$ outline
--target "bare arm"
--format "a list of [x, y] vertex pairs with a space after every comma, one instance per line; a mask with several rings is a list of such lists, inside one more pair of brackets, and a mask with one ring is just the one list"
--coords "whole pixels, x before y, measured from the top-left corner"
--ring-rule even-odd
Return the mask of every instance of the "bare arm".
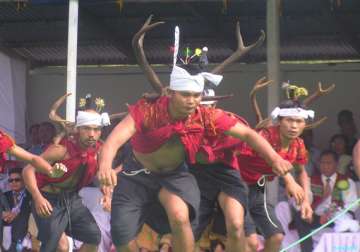
[[293, 166], [287, 161], [282, 159], [278, 154], [266, 140], [252, 129], [242, 124], [238, 123], [225, 133], [227, 134], [240, 139], [247, 143], [257, 152], [263, 157], [268, 164], [272, 167], [274, 172], [278, 175], [283, 175], [287, 173]]
[[302, 187], [298, 184], [290, 173], [285, 174], [283, 177], [285, 185], [286, 192], [289, 197], [293, 197], [294, 198], [297, 205], [300, 205], [302, 201], [303, 203], [304, 197], [304, 191]]
[[9, 149], [8, 153], [11, 155], [16, 157], [16, 158], [28, 163], [35, 167], [37, 171], [43, 173], [47, 175], [51, 175], [52, 171], [52, 166], [42, 158], [39, 156], [32, 154], [31, 153], [16, 145], [15, 146]]
[[37, 185], [37, 183], [35, 175], [35, 169], [33, 166], [29, 165], [27, 165], [23, 170], [22, 175], [23, 173], [23, 178], [25, 185], [27, 189], [30, 193], [34, 199], [41, 197], [41, 193]]
[[131, 116], [132, 115], [127, 115], [113, 130], [106, 140], [101, 150], [99, 158], [99, 171], [98, 176], [100, 183], [106, 185], [111, 186], [115, 186], [117, 182], [116, 179], [116, 175], [112, 169], [112, 163], [118, 149], [124, 144], [135, 134], [136, 130], [135, 126], [135, 122]]
[[[35, 203], [35, 207], [38, 214], [44, 216], [48, 216], [51, 214], [52, 210], [51, 204], [43, 197], [37, 184], [35, 173], [37, 167], [30, 164], [23, 169], [23, 177], [25, 185], [32, 196]], [[51, 164], [58, 161], [64, 159], [66, 152], [66, 148], [62, 146], [52, 145], [41, 155], [41, 157], [51, 163]]]
[[303, 219], [308, 222], [312, 222], [313, 214], [313, 210], [311, 206], [311, 202], [310, 198], [309, 198], [311, 194], [310, 183], [310, 179], [308, 175], [304, 165], [298, 165], [296, 166], [297, 170], [297, 179], [299, 183], [304, 191], [304, 199], [300, 206], [300, 211], [302, 219]]
[[[29, 164], [24, 168], [23, 175], [24, 181], [27, 188], [34, 198], [40, 194], [39, 188], [37, 186], [36, 180], [35, 173], [39, 168], [36, 163], [34, 164]], [[66, 153], [66, 148], [62, 146], [56, 145], [52, 145], [43, 153], [40, 156], [43, 161], [46, 162], [45, 160], [52, 164], [64, 158]]]
[[360, 140], [358, 140], [358, 141], [354, 148], [353, 153], [353, 162], [355, 171], [359, 179], [360, 179]]
[[298, 174], [297, 179], [299, 183], [303, 189], [305, 193], [304, 198], [304, 200], [310, 202], [309, 198], [310, 192], [310, 180], [306, 170], [304, 166], [305, 165], [298, 165], [295, 167], [299, 168], [297, 170]]

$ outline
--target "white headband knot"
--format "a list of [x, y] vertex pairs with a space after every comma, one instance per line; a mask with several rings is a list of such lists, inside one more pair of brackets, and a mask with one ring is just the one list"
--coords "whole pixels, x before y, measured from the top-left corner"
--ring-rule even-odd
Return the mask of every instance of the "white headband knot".
[[300, 117], [306, 119], [313, 119], [315, 115], [315, 112], [312, 110], [306, 110], [302, 108], [282, 108], [276, 107], [271, 113], [271, 118], [274, 120], [278, 118], [279, 116], [282, 117]]
[[170, 76], [170, 88], [171, 90], [180, 91], [184, 91], [203, 92], [204, 88], [205, 80], [209, 81], [215, 85], [219, 85], [223, 77], [224, 76], [212, 74], [207, 72], [203, 72], [195, 75], [191, 75], [184, 69], [175, 65], [174, 66], [172, 72]]
[[103, 113], [101, 114], [83, 111], [78, 111], [78, 113], [76, 119], [76, 127], [85, 126], [94, 125], [102, 127], [110, 125], [110, 118], [108, 114], [109, 113]]

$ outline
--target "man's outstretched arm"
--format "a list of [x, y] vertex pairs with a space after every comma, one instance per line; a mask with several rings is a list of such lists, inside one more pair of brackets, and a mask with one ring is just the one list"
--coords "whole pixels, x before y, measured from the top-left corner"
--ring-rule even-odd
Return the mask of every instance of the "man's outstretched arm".
[[290, 162], [287, 161], [280, 157], [278, 154], [266, 140], [255, 131], [249, 127], [243, 124], [237, 123], [229, 130], [224, 133], [240, 139], [247, 143], [257, 152], [261, 155], [268, 164], [272, 167], [275, 174], [282, 176], [284, 175], [293, 168]]
[[117, 183], [117, 178], [115, 173], [112, 169], [112, 163], [118, 149], [124, 144], [135, 134], [136, 130], [135, 126], [135, 122], [131, 116], [132, 115], [127, 115], [113, 130], [106, 140], [101, 149], [99, 160], [99, 167], [98, 178], [101, 184], [108, 186], [115, 186]]

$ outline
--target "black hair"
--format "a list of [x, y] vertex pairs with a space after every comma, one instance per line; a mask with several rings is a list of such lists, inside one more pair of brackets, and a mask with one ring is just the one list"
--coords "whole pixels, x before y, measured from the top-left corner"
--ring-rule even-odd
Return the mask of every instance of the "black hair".
[[348, 145], [348, 138], [343, 134], [336, 134], [332, 136], [330, 140], [330, 143], [333, 143], [336, 139], [340, 138], [343, 139], [346, 146]]
[[345, 109], [343, 110], [341, 110], [337, 115], [337, 120], [339, 125], [342, 121], [352, 122], [353, 120], [354, 122], [353, 115], [352, 111]]
[[306, 107], [301, 101], [297, 100], [286, 100], [282, 102], [281, 102], [279, 106], [280, 109], [287, 108], [299, 108], [306, 109]]
[[335, 151], [331, 150], [325, 150], [323, 151], [322, 151], [320, 155], [320, 159], [324, 156], [331, 155], [337, 163], [339, 159], [339, 156], [338, 155]]
[[11, 174], [20, 174], [21, 176], [22, 172], [22, 168], [18, 167], [13, 168], [9, 169], [8, 173], [9, 177]]
[[35, 128], [39, 129], [40, 125], [41, 124], [36, 123], [34, 124], [32, 124], [29, 128], [28, 132], [31, 133], [34, 128]]

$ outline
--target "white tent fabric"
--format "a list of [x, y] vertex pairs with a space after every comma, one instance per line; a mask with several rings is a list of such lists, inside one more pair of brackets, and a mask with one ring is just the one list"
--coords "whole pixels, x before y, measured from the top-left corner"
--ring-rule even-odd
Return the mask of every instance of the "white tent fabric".
[[22, 60], [11, 58], [0, 51], [0, 128], [13, 137], [19, 143], [25, 143], [26, 139], [25, 119], [26, 103], [26, 63]]

